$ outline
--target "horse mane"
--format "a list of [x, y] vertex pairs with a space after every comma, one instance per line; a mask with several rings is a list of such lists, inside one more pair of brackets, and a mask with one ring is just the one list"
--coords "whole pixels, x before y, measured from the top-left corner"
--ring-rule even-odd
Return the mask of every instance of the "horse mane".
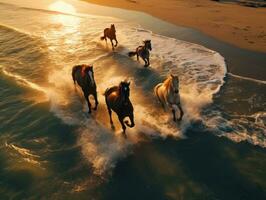
[[90, 66], [85, 64], [80, 65], [81, 67], [82, 74], [83, 73], [87, 73]]
[[84, 67], [84, 70], [86, 73], [90, 70], [88, 69], [92, 66], [86, 65], [82, 66]]

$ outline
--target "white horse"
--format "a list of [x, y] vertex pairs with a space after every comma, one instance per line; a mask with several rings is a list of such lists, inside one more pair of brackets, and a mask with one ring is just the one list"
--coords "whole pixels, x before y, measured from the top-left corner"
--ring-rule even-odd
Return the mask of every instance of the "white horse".
[[181, 121], [184, 113], [183, 112], [180, 101], [179, 88], [179, 81], [178, 76], [171, 75], [162, 83], [160, 83], [154, 87], [154, 92], [155, 94], [158, 98], [164, 109], [165, 111], [168, 106], [172, 111], [173, 115], [173, 119], [176, 123], [176, 113], [178, 107], [180, 111], [180, 116], [178, 120], [179, 121]]

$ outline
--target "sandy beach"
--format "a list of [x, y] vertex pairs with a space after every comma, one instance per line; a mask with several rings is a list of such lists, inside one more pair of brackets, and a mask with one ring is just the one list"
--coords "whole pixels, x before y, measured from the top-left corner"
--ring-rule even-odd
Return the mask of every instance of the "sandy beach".
[[266, 52], [266, 25], [265, 21], [266, 17], [266, 8], [259, 8], [247, 7], [236, 3], [209, 1], [211, 0], [189, 0], [191, 1], [181, 0], [177, 1], [173, 0], [162, 1], [158, 0], [101, 0], [86, 0], [86, 1], [97, 4], [139, 11], [144, 12], [177, 25], [194, 28], [203, 32], [208, 35], [234, 45], [238, 47], [261, 52]]

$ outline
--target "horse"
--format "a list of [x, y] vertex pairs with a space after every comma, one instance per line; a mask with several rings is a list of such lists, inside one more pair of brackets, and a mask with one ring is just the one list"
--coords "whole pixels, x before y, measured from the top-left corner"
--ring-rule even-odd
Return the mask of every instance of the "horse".
[[[114, 50], [114, 46], [115, 47], [119, 44], [118, 43], [116, 36], [116, 31], [114, 23], [113, 25], [112, 23], [110, 28], [105, 28], [104, 31], [104, 36], [101, 37], [101, 40], [105, 40], [107, 43], [107, 38], [109, 38], [112, 45], [112, 49]], [[116, 44], [115, 45], [113, 44], [113, 40], [115, 40]]]
[[129, 58], [130, 57], [134, 57], [133, 56], [137, 55], [137, 59], [139, 62], [139, 57], [141, 57], [145, 63], [144, 67], [148, 67], [150, 64], [149, 58], [150, 54], [149, 51], [153, 50], [152, 49], [151, 40], [146, 40], [142, 42], [144, 43], [144, 45], [137, 47], [135, 52], [132, 52], [134, 51], [128, 53]]
[[[123, 134], [126, 136], [125, 132], [126, 128], [125, 123], [128, 127], [132, 128], [135, 126], [134, 121], [133, 107], [131, 102], [129, 98], [130, 92], [130, 82], [126, 81], [122, 81], [118, 86], [114, 86], [110, 88], [107, 88], [104, 94], [107, 107], [110, 119], [110, 123], [113, 129], [114, 127], [112, 119], [112, 110], [116, 113], [121, 124], [123, 130]], [[124, 121], [124, 120], [128, 116], [131, 122], [129, 125], [128, 119]]]
[[176, 115], [177, 107], [179, 108], [180, 112], [180, 116], [178, 120], [179, 121], [181, 121], [184, 114], [183, 110], [182, 109], [180, 101], [179, 86], [179, 80], [178, 76], [171, 75], [162, 83], [157, 84], [154, 88], [154, 92], [165, 111], [167, 106], [172, 109], [173, 117], [173, 119], [176, 123]]
[[75, 87], [76, 85], [76, 81], [81, 88], [88, 105], [89, 111], [88, 113], [91, 113], [91, 104], [89, 100], [89, 96], [91, 95], [94, 97], [95, 103], [95, 107], [92, 109], [97, 110], [98, 103], [97, 94], [97, 88], [96, 83], [94, 77], [93, 66], [91, 65], [77, 65], [72, 68], [72, 76], [74, 83]]

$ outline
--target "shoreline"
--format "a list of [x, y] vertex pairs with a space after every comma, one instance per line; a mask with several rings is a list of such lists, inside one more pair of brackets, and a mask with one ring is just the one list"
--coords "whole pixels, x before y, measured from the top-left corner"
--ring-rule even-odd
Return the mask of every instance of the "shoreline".
[[266, 25], [263, 20], [266, 16], [266, 8], [252, 8], [230, 3], [223, 3], [204, 0], [200, 2], [193, 0], [188, 2], [186, 1], [169, 1], [166, 5], [165, 1], [153, 0], [148, 2], [136, 0], [135, 1], [123, 0], [83, 0], [83, 1], [95, 4], [143, 12], [176, 25], [191, 28], [193, 28], [222, 41], [244, 49], [260, 52], [266, 52]]

